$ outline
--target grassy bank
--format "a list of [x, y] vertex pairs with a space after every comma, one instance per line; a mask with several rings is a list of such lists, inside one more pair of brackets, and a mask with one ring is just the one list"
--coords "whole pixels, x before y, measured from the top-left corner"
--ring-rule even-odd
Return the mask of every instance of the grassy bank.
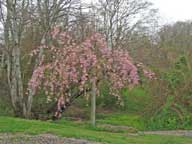
[[69, 137], [82, 138], [95, 141], [107, 143], [112, 144], [165, 144], [188, 144], [192, 143], [192, 138], [184, 137], [171, 136], [151, 135], [147, 135], [131, 136], [124, 132], [120, 132], [116, 133], [102, 130], [102, 129], [97, 128], [93, 128], [76, 124], [66, 121], [54, 123], [52, 122], [46, 122], [31, 120], [27, 120], [16, 118], [4, 117], [0, 117], [0, 132], [3, 133], [18, 133], [30, 134], [35, 135], [45, 133], [49, 133], [64, 137]]

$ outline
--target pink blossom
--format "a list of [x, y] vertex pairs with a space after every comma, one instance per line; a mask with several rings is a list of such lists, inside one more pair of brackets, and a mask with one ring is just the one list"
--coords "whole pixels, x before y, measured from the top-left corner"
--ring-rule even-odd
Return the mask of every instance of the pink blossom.
[[[50, 46], [42, 46], [47, 48], [47, 52], [42, 60], [40, 65], [34, 71], [31, 80], [29, 81], [29, 85], [35, 93], [38, 89], [38, 88], [42, 86], [46, 92], [47, 95], [57, 96], [61, 96], [64, 98], [70, 98], [70, 96], [63, 93], [67, 90], [75, 88], [81, 91], [85, 89], [90, 87], [90, 83], [92, 82], [92, 79], [101, 80], [99, 81], [106, 80], [111, 84], [110, 90], [114, 92], [120, 88], [124, 87], [128, 87], [139, 83], [138, 68], [134, 65], [132, 60], [127, 51], [119, 50], [119, 49], [113, 51], [107, 47], [105, 40], [101, 34], [95, 33], [84, 41], [80, 43], [75, 43], [75, 41], [68, 33], [64, 32], [60, 32], [60, 28], [55, 27], [51, 33], [50, 33], [54, 40], [58, 42], [58, 44]], [[155, 75], [151, 72], [143, 70], [143, 74], [150, 78]], [[39, 47], [32, 53], [37, 54], [39, 51]], [[51, 54], [53, 58], [49, 58]]]

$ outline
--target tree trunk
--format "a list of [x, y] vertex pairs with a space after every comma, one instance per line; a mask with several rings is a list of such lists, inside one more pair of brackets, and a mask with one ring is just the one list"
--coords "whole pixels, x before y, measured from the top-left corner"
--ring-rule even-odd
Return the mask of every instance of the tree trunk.
[[1, 58], [0, 63], [0, 79], [3, 75], [4, 63], [5, 56], [4, 51], [3, 49], [2, 54], [0, 57]]
[[24, 96], [23, 91], [23, 84], [21, 74], [20, 49], [20, 40], [19, 36], [20, 32], [18, 29], [16, 11], [16, 1], [7, 0], [7, 18], [4, 27], [5, 44], [6, 48], [9, 53], [7, 53], [7, 76], [10, 92], [11, 100], [14, 111], [16, 116], [25, 116], [25, 105], [23, 97]]
[[92, 82], [92, 87], [91, 102], [91, 123], [94, 128], [96, 124], [96, 79], [94, 78]]
[[[26, 114], [24, 114], [28, 117], [32, 116], [31, 115], [32, 104], [33, 102], [34, 91], [33, 91], [31, 86], [28, 86], [28, 97], [26, 103]], [[41, 60], [44, 52], [43, 47], [42, 49], [41, 47], [40, 52], [37, 59], [36, 60], [34, 69], [38, 67], [36, 66], [39, 66]], [[42, 38], [41, 41], [41, 45], [45, 44], [47, 39], [49, 39], [47, 37], [47, 33], [45, 33]]]

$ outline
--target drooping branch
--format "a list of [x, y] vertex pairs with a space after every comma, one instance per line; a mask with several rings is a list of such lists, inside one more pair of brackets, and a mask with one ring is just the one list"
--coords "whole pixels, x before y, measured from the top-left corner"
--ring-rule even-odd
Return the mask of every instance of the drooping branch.
[[77, 92], [72, 94], [72, 95], [69, 99], [68, 101], [64, 101], [62, 97], [57, 98], [57, 101], [52, 105], [54, 106], [50, 108], [46, 111], [49, 113], [53, 112], [54, 114], [52, 118], [54, 120], [61, 118], [62, 113], [69, 107], [70, 107], [75, 100], [79, 97], [83, 96], [85, 93], [86, 91], [86, 93], [91, 91], [91, 89], [85, 89], [87, 90]]

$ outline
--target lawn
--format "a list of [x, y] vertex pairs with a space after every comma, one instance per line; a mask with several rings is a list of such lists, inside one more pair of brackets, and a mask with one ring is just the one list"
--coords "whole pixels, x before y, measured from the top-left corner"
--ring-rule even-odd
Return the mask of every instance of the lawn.
[[0, 117], [0, 133], [16, 133], [20, 133], [36, 135], [44, 133], [49, 133], [64, 137], [67, 137], [82, 138], [95, 141], [112, 144], [165, 144], [191, 144], [192, 142], [192, 138], [186, 137], [169, 136], [153, 135], [147, 135], [131, 136], [124, 132], [120, 132], [116, 133], [107, 131], [97, 128], [92, 128], [88, 126], [87, 125], [87, 124], [83, 125], [71, 122], [64, 120], [57, 122], [47, 122], [32, 120], [27, 120], [16, 118], [4, 117]]
[[98, 123], [103, 124], [121, 125], [129, 127], [132, 127], [139, 130], [144, 130], [145, 126], [143, 120], [142, 122], [142, 118], [138, 115], [132, 114], [116, 113], [112, 113], [114, 114], [105, 114], [103, 118], [97, 120]]

